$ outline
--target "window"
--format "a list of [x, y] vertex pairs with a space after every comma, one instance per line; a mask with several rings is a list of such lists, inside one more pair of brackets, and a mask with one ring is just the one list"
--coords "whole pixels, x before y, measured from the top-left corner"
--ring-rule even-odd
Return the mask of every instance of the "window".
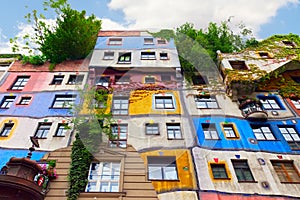
[[213, 96], [195, 96], [195, 99], [194, 97], [196, 104], [197, 108], [202, 109], [208, 109], [219, 108], [218, 104], [217, 103], [216, 98]]
[[30, 77], [31, 76], [18, 76], [17, 79], [11, 88], [11, 90], [22, 90], [24, 88], [28, 81]]
[[104, 52], [104, 55], [103, 60], [113, 60], [114, 58], [114, 52]]
[[160, 45], [165, 44], [167, 43], [165, 39], [157, 39], [157, 43]]
[[144, 44], [147, 45], [153, 45], [154, 43], [153, 38], [144, 38]]
[[278, 103], [275, 97], [259, 97], [260, 101], [261, 102], [264, 109], [267, 110], [280, 110], [281, 108]]
[[270, 58], [268, 52], [260, 52], [258, 53], [261, 58]]
[[300, 183], [300, 178], [298, 170], [295, 167], [293, 163], [293, 161], [271, 161], [271, 162], [278, 177], [281, 183]]
[[202, 125], [203, 132], [205, 137], [205, 139], [212, 140], [218, 140], [219, 138], [217, 130], [215, 124], [204, 123], [200, 125]]
[[248, 68], [245, 63], [245, 61], [229, 61], [230, 65], [231, 65], [232, 69], [237, 70], [248, 70]]
[[72, 84], [73, 85], [78, 84], [82, 84], [84, 77], [84, 75], [70, 75], [69, 79], [67, 83], [68, 84]]
[[55, 99], [53, 103], [52, 108], [71, 108], [73, 106], [76, 99], [76, 95], [57, 95], [56, 94]]
[[24, 96], [26, 97], [21, 97], [21, 99], [19, 103], [19, 105], [28, 105], [30, 103], [31, 99], [31, 97], [28, 97]]
[[225, 164], [221, 164], [211, 163], [210, 165], [212, 173], [214, 179], [229, 179], [225, 166]]
[[299, 150], [300, 148], [300, 139], [299, 135], [296, 130], [294, 126], [280, 126], [278, 127], [281, 133], [285, 139], [288, 143], [291, 149], [295, 150]]
[[233, 139], [238, 138], [237, 132], [236, 132], [233, 124], [222, 124], [223, 130], [226, 138]]
[[283, 42], [282, 40], [283, 44], [289, 47], [295, 47], [295, 43], [293, 41], [283, 40]]
[[232, 162], [237, 178], [239, 182], [253, 182], [255, 181], [253, 177], [250, 169], [246, 160], [232, 160]]
[[50, 130], [50, 128], [52, 124], [50, 123], [39, 123], [38, 128], [35, 134], [35, 137], [40, 138], [47, 138], [47, 136]]
[[109, 38], [108, 45], [122, 45], [122, 38]]
[[171, 75], [161, 75], [161, 81], [164, 82], [171, 81]]
[[0, 134], [0, 137], [8, 137], [11, 132], [12, 129], [14, 125], [14, 123], [5, 123], [3, 128]]
[[17, 96], [4, 96], [3, 100], [2, 101], [1, 106], [0, 108], [2, 109], [6, 109], [10, 108], [14, 101], [16, 97]]
[[120, 176], [120, 162], [92, 162], [90, 166], [88, 177], [88, 183], [86, 187], [86, 192], [119, 192]]
[[180, 124], [178, 123], [167, 123], [167, 131], [168, 139], [182, 139], [181, 130]]
[[296, 109], [300, 109], [300, 100], [298, 99], [292, 99], [291, 101], [296, 108]]
[[155, 77], [145, 77], [145, 83], [148, 84], [154, 84], [155, 82]]
[[155, 96], [155, 108], [158, 109], [174, 109], [174, 105], [172, 96]]
[[115, 83], [118, 84], [129, 84], [130, 82], [130, 76], [129, 75], [126, 75], [122, 76], [115, 76]]
[[192, 77], [193, 86], [194, 85], [204, 85], [208, 83], [207, 78], [207, 77], [203, 75], [204, 76], [200, 75], [196, 75]]
[[56, 131], [55, 136], [62, 137], [64, 137], [66, 135], [68, 128], [67, 129], [68, 124], [60, 123], [59, 123]]
[[148, 165], [148, 180], [178, 180], [177, 170], [176, 163], [176, 157], [174, 156], [149, 156], [147, 157]]
[[268, 125], [256, 125], [252, 124], [251, 127], [254, 134], [257, 140], [275, 140], [275, 138], [273, 134]]
[[131, 62], [131, 53], [120, 53], [118, 60], [118, 63], [121, 64], [130, 64]]
[[155, 60], [156, 59], [155, 52], [141, 52], [141, 60]]
[[51, 83], [51, 84], [56, 85], [61, 85], [64, 78], [64, 75], [54, 75], [54, 77]]
[[115, 97], [113, 98], [112, 107], [112, 114], [115, 115], [127, 115], [128, 113], [129, 102], [128, 97]]
[[160, 53], [160, 60], [168, 60], [168, 53]]
[[127, 124], [112, 124], [111, 127], [113, 138], [110, 139], [110, 146], [113, 147], [117, 147], [126, 148], [127, 146], [127, 136], [128, 128]]
[[109, 76], [107, 77], [98, 77], [96, 80], [96, 85], [100, 85], [106, 87], [110, 86], [109, 85], [110, 76], [109, 78]]
[[144, 126], [146, 126], [146, 135], [159, 135], [159, 125], [156, 123], [148, 123]]

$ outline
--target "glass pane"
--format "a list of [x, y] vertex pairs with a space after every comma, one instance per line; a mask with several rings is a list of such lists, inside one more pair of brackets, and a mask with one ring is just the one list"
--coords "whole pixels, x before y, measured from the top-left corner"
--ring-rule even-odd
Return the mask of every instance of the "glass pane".
[[166, 166], [168, 167], [164, 167], [163, 170], [164, 175], [162, 176], [164, 176], [164, 180], [175, 180], [177, 179], [177, 175], [176, 168], [175, 166]]
[[109, 185], [109, 183], [107, 182], [101, 182], [100, 185], [100, 192], [110, 192]]
[[113, 182], [112, 184], [111, 182], [110, 192], [118, 192], [119, 190], [119, 183], [117, 182]]
[[161, 167], [151, 166], [150, 165], [148, 169], [149, 171], [149, 179], [155, 179], [162, 180], [162, 176]]
[[96, 182], [89, 182], [86, 189], [87, 192], [93, 192], [97, 191], [96, 184]]

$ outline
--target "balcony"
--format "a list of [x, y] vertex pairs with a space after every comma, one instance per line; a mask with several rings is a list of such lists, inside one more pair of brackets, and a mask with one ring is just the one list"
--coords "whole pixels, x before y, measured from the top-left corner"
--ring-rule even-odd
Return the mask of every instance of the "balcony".
[[27, 158], [18, 158], [12, 157], [7, 164], [7, 167], [1, 168], [0, 181], [0, 199], [11, 199], [34, 200], [43, 200], [45, 193], [42, 187], [35, 183], [34, 179], [37, 174], [42, 171], [42, 168], [34, 161]]
[[261, 105], [261, 104], [258, 100], [254, 99], [247, 99], [243, 101], [242, 102], [239, 106], [239, 108], [241, 111], [243, 116], [247, 119], [253, 121], [266, 121], [268, 117], [268, 115], [266, 111], [262, 110]]

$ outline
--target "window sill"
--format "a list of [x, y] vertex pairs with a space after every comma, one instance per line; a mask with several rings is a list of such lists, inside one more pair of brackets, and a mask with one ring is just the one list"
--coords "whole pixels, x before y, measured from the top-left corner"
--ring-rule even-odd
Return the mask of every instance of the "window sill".
[[80, 193], [79, 197], [84, 197], [95, 198], [100, 197], [98, 198], [103, 197], [122, 197], [126, 196], [126, 192], [83, 192], [81, 193]]
[[168, 140], [184, 140], [184, 138], [168, 138]]
[[300, 182], [280, 182], [283, 184], [300, 184]]
[[159, 136], [160, 134], [161, 133], [153, 134], [147, 134], [147, 133], [144, 135], [149, 136]]
[[22, 91], [22, 89], [7, 89], [8, 93], [10, 91], [16, 91], [14, 92], [18, 91]]
[[212, 180], [217, 181], [230, 181], [232, 179], [230, 178], [215, 178]]
[[178, 179], [148, 179], [148, 181], [162, 181], [173, 182], [171, 181], [176, 182], [180, 182], [180, 180]]
[[240, 183], [258, 183], [258, 181], [237, 181]]
[[55, 137], [60, 138], [65, 137], [65, 135], [61, 136], [55, 135], [52, 136]]
[[34, 137], [37, 139], [47, 139], [47, 137]]

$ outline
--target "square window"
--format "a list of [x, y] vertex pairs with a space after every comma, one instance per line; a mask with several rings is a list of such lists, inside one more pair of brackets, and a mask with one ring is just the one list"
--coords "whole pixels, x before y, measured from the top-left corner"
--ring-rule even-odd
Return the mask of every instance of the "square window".
[[235, 139], [239, 138], [237, 133], [233, 124], [222, 124], [223, 131], [225, 135], [226, 138], [229, 139]]
[[281, 110], [281, 108], [275, 97], [259, 97], [259, 99], [262, 104], [264, 110]]
[[112, 124], [111, 127], [112, 134], [112, 138], [110, 138], [110, 147], [117, 147], [126, 148], [127, 146], [127, 141], [128, 125], [126, 124]]
[[162, 82], [166, 82], [171, 81], [171, 75], [161, 75], [161, 80]]
[[130, 76], [128, 75], [124, 75], [122, 76], [115, 76], [115, 84], [129, 84], [130, 82]]
[[232, 160], [233, 168], [234, 166], [235, 173], [239, 182], [253, 182], [255, 181], [252, 174], [250, 169], [246, 160]]
[[82, 84], [84, 77], [84, 75], [70, 75], [69, 79], [67, 83], [68, 84], [73, 85], [77, 85]]
[[144, 45], [153, 45], [154, 43], [154, 42], [153, 38], [144, 38]]
[[166, 124], [167, 128], [167, 131], [168, 139], [182, 139], [181, 128], [180, 124], [178, 123], [168, 123]]
[[11, 132], [12, 129], [14, 125], [14, 123], [5, 123], [4, 126], [1, 131], [0, 136], [1, 137], [8, 137]]
[[24, 96], [26, 97], [21, 97], [21, 100], [19, 101], [19, 105], [28, 105], [30, 102], [32, 97], [28, 97]]
[[211, 163], [210, 166], [212, 173], [214, 179], [229, 179], [226, 169], [225, 164], [221, 164]]
[[300, 100], [298, 99], [291, 99], [291, 101], [295, 107], [296, 109], [300, 110]]
[[96, 80], [96, 85], [105, 86], [103, 87], [108, 87], [109, 86], [110, 78], [109, 76], [104, 76], [106, 77], [97, 77]]
[[52, 108], [71, 108], [73, 106], [76, 99], [76, 95], [56, 95], [53, 103]]
[[288, 126], [284, 125], [282, 126], [278, 126], [279, 130], [285, 139], [287, 141], [289, 145], [292, 150], [299, 150], [300, 148], [300, 138], [299, 134], [295, 128], [295, 126]]
[[145, 83], [148, 84], [155, 84], [155, 77], [145, 77]]
[[85, 191], [88, 192], [119, 192], [120, 178], [120, 162], [92, 162], [90, 166], [89, 172], [88, 175], [88, 182]]
[[275, 140], [275, 138], [269, 126], [267, 125], [259, 125], [251, 124], [251, 127], [254, 134], [257, 140]]
[[269, 52], [260, 52], [258, 53], [261, 58], [270, 58], [269, 54], [267, 53]]
[[66, 134], [68, 130], [68, 124], [63, 123], [59, 123], [56, 131], [55, 136], [60, 137], [64, 137]]
[[292, 41], [285, 40], [281, 41], [284, 42], [282, 43], [288, 47], [295, 47], [296, 46], [294, 42]]
[[168, 60], [169, 58], [168, 57], [168, 53], [160, 53], [160, 60]]
[[231, 65], [232, 69], [237, 70], [248, 70], [248, 66], [247, 68], [245, 61], [229, 61], [230, 65]]
[[219, 108], [216, 98], [213, 96], [195, 96], [194, 99], [195, 99], [196, 107], [200, 109], [214, 109]]
[[130, 52], [128, 53], [121, 53], [119, 54], [118, 63], [121, 64], [130, 64], [131, 62], [131, 53]]
[[51, 83], [53, 85], [61, 85], [63, 81], [64, 77], [64, 75], [54, 75], [53, 79]]
[[159, 135], [159, 125], [156, 123], [148, 123], [145, 125], [146, 131], [146, 135]]
[[52, 123], [39, 123], [37, 130], [35, 134], [35, 137], [38, 138], [47, 138], [47, 136], [50, 130]]
[[281, 183], [300, 183], [300, 179], [299, 172], [294, 165], [293, 161], [278, 161], [273, 160], [271, 162], [278, 177]]
[[167, 44], [167, 41], [164, 39], [157, 39], [157, 44], [162, 45]]
[[122, 38], [109, 38], [108, 45], [122, 45]]
[[155, 109], [172, 109], [176, 108], [174, 106], [173, 97], [171, 96], [155, 96]]
[[112, 107], [112, 114], [115, 115], [128, 115], [129, 99], [128, 97], [115, 97], [113, 98]]
[[155, 52], [141, 52], [141, 60], [155, 60], [156, 59]]
[[196, 75], [192, 77], [193, 86], [194, 85], [204, 85], [208, 84], [207, 77], [203, 75]]
[[114, 58], [114, 52], [104, 52], [104, 55], [103, 60], [113, 60]]
[[174, 156], [149, 156], [147, 157], [148, 167], [148, 180], [178, 180], [177, 170], [176, 161], [176, 157]]
[[1, 104], [0, 108], [2, 109], [6, 109], [10, 108], [14, 101], [16, 97], [17, 96], [4, 96], [2, 101]]
[[28, 81], [30, 77], [31, 76], [18, 76], [16, 81], [14, 83], [12, 87], [11, 86], [11, 90], [22, 90], [24, 88]]
[[218, 140], [219, 138], [218, 133], [216, 127], [214, 123], [208, 124], [210, 123], [202, 123], [202, 125], [201, 123], [205, 139], [212, 140]]
[[291, 78], [294, 82], [299, 83], [300, 83], [300, 77], [298, 76], [291, 76]]

